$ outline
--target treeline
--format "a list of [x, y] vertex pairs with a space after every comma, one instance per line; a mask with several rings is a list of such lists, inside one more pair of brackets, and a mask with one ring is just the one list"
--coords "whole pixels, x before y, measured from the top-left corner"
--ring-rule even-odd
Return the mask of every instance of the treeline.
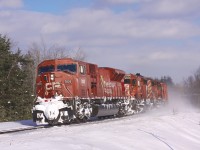
[[171, 87], [175, 86], [175, 85], [172, 78], [169, 76], [165, 76], [161, 77], [160, 81], [165, 83], [169, 86]]
[[185, 97], [191, 101], [191, 103], [198, 107], [200, 107], [200, 67], [195, 71], [194, 75], [189, 76], [184, 82], [184, 93]]
[[199, 67], [194, 74], [194, 75], [189, 76], [184, 82], [185, 90], [185, 94], [191, 94], [195, 95], [193, 94], [199, 94], [200, 96], [200, 67]]
[[33, 43], [30, 47], [26, 54], [22, 54], [21, 50], [18, 48], [17, 50], [13, 49], [13, 44], [10, 39], [6, 36], [0, 34], [0, 121], [11, 121], [18, 120], [31, 119], [32, 117], [31, 111], [35, 97], [35, 88], [36, 70], [39, 63], [45, 59], [50, 59], [68, 57], [73, 57], [74, 59], [83, 60], [86, 58], [85, 53], [79, 49], [77, 50], [68, 50], [62, 47], [56, 46], [58, 45], [53, 45], [48, 48], [43, 40], [41, 40], [41, 43]]

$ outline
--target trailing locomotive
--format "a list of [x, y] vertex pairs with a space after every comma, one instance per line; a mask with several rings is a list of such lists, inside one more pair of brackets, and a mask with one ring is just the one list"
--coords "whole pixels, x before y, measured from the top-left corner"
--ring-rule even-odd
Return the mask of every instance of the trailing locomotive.
[[47, 123], [52, 125], [57, 124], [65, 124], [69, 123], [73, 120], [86, 121], [92, 117], [119, 116], [125, 116], [125, 115], [138, 113], [144, 110], [144, 108], [149, 107], [158, 103], [165, 102], [167, 101], [167, 88], [166, 84], [144, 77], [139, 74], [127, 74], [123, 71], [118, 69], [106, 67], [99, 67], [95, 64], [88, 63], [71, 59], [71, 58], [46, 60], [38, 65], [38, 73], [36, 83], [37, 98], [34, 104], [32, 112], [34, 121], [38, 124], [43, 124]]

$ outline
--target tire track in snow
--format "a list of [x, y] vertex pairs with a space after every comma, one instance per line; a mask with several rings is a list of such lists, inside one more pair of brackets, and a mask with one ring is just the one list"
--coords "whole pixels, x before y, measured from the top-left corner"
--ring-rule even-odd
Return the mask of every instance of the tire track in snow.
[[157, 139], [162, 142], [166, 145], [172, 150], [174, 150], [168, 143], [163, 140], [158, 136], [150, 132], [145, 131], [140, 129], [138, 129], [138, 130], [151, 135]]

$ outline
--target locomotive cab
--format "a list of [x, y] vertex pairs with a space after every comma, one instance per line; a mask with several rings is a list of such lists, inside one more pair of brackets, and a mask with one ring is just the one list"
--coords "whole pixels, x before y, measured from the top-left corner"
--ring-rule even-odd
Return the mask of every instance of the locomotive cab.
[[136, 74], [127, 74], [124, 79], [125, 92], [127, 97], [131, 97], [129, 98], [136, 100], [134, 99], [140, 100], [145, 98], [146, 96], [146, 90], [145, 85], [146, 87], [146, 80], [143, 78], [144, 77], [138, 74], [134, 75]]
[[33, 109], [33, 119], [36, 123], [41, 124], [47, 122], [50, 124], [55, 124], [59, 122], [63, 123], [65, 120], [69, 120], [69, 118], [73, 118], [73, 115], [71, 105], [72, 102], [70, 101], [77, 93], [76, 87], [77, 83], [76, 81], [77, 69], [78, 64], [70, 59], [61, 60], [57, 59], [59, 60], [47, 60], [38, 65], [38, 72], [36, 82], [36, 88], [37, 96], [38, 96], [35, 102]]
[[42, 98], [52, 98], [58, 95], [61, 95], [69, 98], [74, 96], [74, 92], [72, 89], [74, 83], [75, 85], [74, 79], [74, 77], [77, 73], [77, 65], [76, 63], [68, 62], [62, 63], [55, 61], [57, 60], [53, 61], [49, 60], [51, 61], [46, 61], [40, 64], [38, 68], [38, 73], [36, 81], [37, 87], [36, 86], [37, 95]]

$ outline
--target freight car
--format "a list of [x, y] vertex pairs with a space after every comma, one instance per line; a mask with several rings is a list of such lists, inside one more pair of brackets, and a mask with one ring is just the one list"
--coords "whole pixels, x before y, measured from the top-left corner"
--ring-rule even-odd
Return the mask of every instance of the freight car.
[[118, 116], [124, 116], [130, 114], [138, 113], [144, 110], [144, 108], [158, 102], [163, 102], [167, 101], [167, 88], [166, 84], [144, 77], [139, 74], [127, 74], [123, 71], [118, 69], [106, 67], [99, 67], [95, 64], [74, 60], [70, 58], [61, 59], [46, 60], [39, 64], [36, 82], [36, 86], [37, 98], [34, 104], [32, 112], [34, 122], [38, 124], [43, 124], [47, 123], [52, 125], [59, 124], [67, 124], [74, 120], [84, 122], [93, 117]]

